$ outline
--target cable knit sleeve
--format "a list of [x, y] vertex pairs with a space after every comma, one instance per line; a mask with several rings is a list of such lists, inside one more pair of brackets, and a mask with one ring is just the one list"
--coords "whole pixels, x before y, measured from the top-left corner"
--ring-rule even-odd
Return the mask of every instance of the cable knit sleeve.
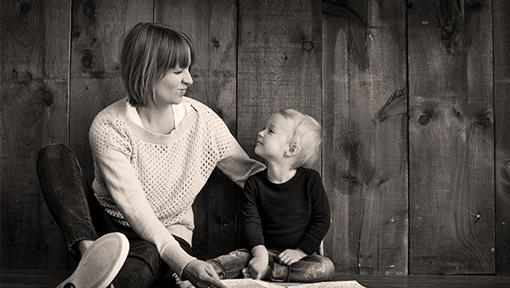
[[154, 244], [157, 248], [164, 262], [168, 264], [172, 270], [181, 275], [185, 266], [195, 258], [186, 253], [175, 239], [157, 217], [147, 199], [134, 167], [130, 164], [130, 145], [129, 138], [118, 125], [114, 125], [109, 122], [115, 120], [101, 121], [100, 117], [93, 122], [89, 136], [93, 153], [94, 161], [97, 171], [95, 177], [99, 176], [106, 185], [108, 191], [119, 210], [135, 232], [142, 238]]

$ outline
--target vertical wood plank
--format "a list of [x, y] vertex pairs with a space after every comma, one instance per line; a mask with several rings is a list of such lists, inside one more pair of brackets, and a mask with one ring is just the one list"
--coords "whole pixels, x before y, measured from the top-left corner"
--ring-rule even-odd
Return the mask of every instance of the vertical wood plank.
[[410, 274], [476, 274], [495, 273], [494, 162], [492, 28], [492, 1], [472, 1], [431, 0], [427, 1], [411, 1], [408, 15], [410, 108], [409, 131], [410, 159]]
[[88, 180], [93, 181], [93, 165], [88, 136], [90, 125], [97, 113], [116, 100], [126, 97], [120, 78], [119, 54], [122, 36], [139, 22], [153, 22], [153, 4], [151, 0], [124, 1], [120, 0], [79, 0], [73, 1], [72, 14], [72, 26], [71, 37], [72, 47], [71, 54], [70, 115], [70, 145], [77, 156]]
[[497, 266], [496, 270], [498, 275], [510, 275], [510, 208], [510, 169], [510, 135], [509, 131], [510, 123], [510, 115], [509, 111], [510, 105], [510, 68], [510, 57], [508, 51], [510, 44], [510, 30], [507, 23], [510, 23], [510, 7], [507, 2], [500, 0], [494, 0], [493, 4], [494, 54], [494, 81], [495, 85], [494, 90], [494, 102], [496, 153], [496, 230], [496, 238], [497, 242], [496, 251]]
[[[236, 136], [236, 75], [237, 19], [237, 0], [214, 0], [194, 2], [182, 0], [156, 1], [155, 21], [164, 23], [175, 29], [183, 32], [190, 37], [193, 43], [196, 55], [196, 60], [191, 70], [194, 83], [189, 87], [187, 96], [194, 98], [209, 106], [223, 119], [232, 133]], [[206, 259], [225, 254], [235, 249], [238, 245], [236, 241], [236, 197], [241, 195], [241, 189], [226, 177], [220, 170], [216, 169], [205, 186], [197, 197], [193, 206], [195, 217], [195, 228], [193, 240], [193, 252], [196, 257]]]
[[[274, 1], [239, 1], [238, 72], [237, 105], [238, 113], [237, 117], [238, 141], [250, 156], [262, 162], [264, 160], [254, 154], [257, 133], [265, 126], [268, 115], [283, 108], [292, 108], [311, 116], [322, 124], [321, 75], [321, 17], [320, 13], [321, 5], [319, 0]], [[319, 162], [314, 168], [321, 171]]]
[[[292, 108], [311, 116], [322, 124], [321, 73], [321, 1], [314, 0], [274, 1], [239, 1], [239, 14], [238, 67], [238, 139], [249, 155], [260, 160], [253, 152], [256, 142], [256, 134], [265, 126], [268, 115], [283, 108]], [[319, 165], [316, 169], [320, 171]]]
[[343, 1], [341, 6], [325, 6], [323, 12], [323, 43], [324, 119], [325, 141], [323, 157], [324, 181], [326, 189], [329, 193], [333, 211], [330, 232], [325, 240], [325, 250], [333, 259], [337, 272], [351, 274], [407, 274], [407, 238], [408, 232], [407, 199], [407, 118], [405, 16], [406, 5], [404, 1], [382, 2], [369, 0], [365, 1]]
[[36, 170], [36, 158], [39, 149], [53, 142], [68, 143], [68, 90], [70, 7], [68, 1], [46, 0], [48, 1], [2, 1], [0, 5], [1, 89], [1, 106], [0, 110], [1, 134], [1, 233], [1, 268], [65, 269], [65, 248], [60, 230], [53, 220], [42, 197]]

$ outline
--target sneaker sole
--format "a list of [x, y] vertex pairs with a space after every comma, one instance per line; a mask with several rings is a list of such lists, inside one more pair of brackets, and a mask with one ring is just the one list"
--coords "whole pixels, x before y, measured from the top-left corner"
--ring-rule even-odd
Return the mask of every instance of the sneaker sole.
[[[125, 235], [121, 233], [114, 232], [105, 235], [97, 239], [87, 250], [82, 257], [74, 273], [56, 288], [70, 287], [81, 288], [106, 288], [114, 279], [122, 267], [127, 257], [129, 250], [129, 242]], [[103, 261], [101, 255], [108, 255], [107, 261]]]

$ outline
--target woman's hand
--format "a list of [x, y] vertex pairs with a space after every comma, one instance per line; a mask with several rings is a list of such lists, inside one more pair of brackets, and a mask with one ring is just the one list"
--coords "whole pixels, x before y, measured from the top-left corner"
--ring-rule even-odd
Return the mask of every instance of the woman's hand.
[[286, 265], [289, 266], [297, 262], [306, 256], [306, 254], [299, 249], [286, 249], [286, 250], [279, 254], [278, 257], [280, 264]]
[[221, 288], [228, 288], [223, 284], [222, 284], [217, 274], [211, 264], [200, 260], [195, 259], [188, 263], [185, 267], [182, 274], [183, 278], [189, 280], [195, 287], [200, 288], [212, 287]]

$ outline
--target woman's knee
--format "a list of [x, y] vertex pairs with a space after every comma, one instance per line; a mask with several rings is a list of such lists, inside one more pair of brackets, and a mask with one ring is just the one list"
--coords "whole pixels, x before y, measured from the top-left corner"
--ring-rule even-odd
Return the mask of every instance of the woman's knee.
[[74, 162], [75, 157], [73, 151], [67, 146], [64, 144], [57, 143], [51, 144], [45, 146], [39, 150], [37, 160], [37, 166], [39, 171], [58, 160], [59, 162], [63, 159], [70, 159]]

